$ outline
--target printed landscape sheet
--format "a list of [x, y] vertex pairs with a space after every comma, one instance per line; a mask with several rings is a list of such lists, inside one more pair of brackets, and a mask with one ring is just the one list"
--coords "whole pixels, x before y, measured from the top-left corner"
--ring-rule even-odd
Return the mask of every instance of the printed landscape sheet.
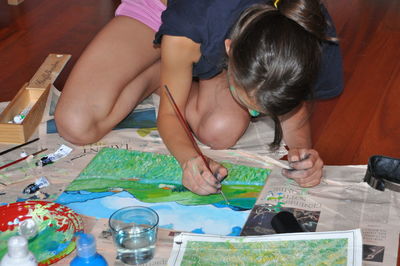
[[168, 262], [168, 266], [183, 265], [291, 265], [337, 265], [362, 266], [362, 239], [360, 230], [351, 230], [349, 231], [340, 231], [309, 233], [299, 233], [252, 237], [228, 237], [208, 235], [200, 235], [184, 233], [175, 237], [173, 247], [170, 258]]

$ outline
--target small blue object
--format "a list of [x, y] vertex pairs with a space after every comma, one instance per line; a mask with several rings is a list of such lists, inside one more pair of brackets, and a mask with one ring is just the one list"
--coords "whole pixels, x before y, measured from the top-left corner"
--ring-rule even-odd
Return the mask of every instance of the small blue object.
[[77, 246], [77, 256], [71, 261], [70, 266], [92, 265], [101, 266], [109, 266], [104, 258], [104, 257], [97, 253], [96, 248], [96, 243], [93, 235], [81, 233], [81, 235], [80, 233], [76, 242]]
[[249, 112], [252, 117], [256, 117], [260, 115], [260, 112], [257, 111], [252, 109], [249, 109]]
[[52, 164], [54, 162], [51, 157], [47, 156], [46, 156], [44, 157], [43, 157], [37, 162], [36, 163], [37, 166], [46, 166], [44, 165]]

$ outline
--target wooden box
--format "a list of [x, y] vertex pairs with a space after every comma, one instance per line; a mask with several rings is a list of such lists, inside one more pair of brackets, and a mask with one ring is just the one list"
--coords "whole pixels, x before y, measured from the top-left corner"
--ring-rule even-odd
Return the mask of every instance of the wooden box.
[[[48, 84], [47, 88], [29, 88], [27, 82], [19, 91], [11, 102], [2, 113], [0, 116], [0, 142], [9, 143], [24, 143], [31, 137], [41, 120], [46, 104], [51, 84]], [[13, 120], [14, 116], [18, 115], [26, 108], [32, 106], [21, 124], [7, 123]]]
[[[0, 143], [9, 143], [16, 144], [25, 143], [33, 134], [41, 121], [51, 86], [71, 56], [62, 54], [50, 54], [45, 60], [38, 70], [29, 82], [24, 85], [0, 115]], [[16, 115], [20, 114], [24, 109], [29, 107], [30, 109], [21, 124], [9, 123]]]

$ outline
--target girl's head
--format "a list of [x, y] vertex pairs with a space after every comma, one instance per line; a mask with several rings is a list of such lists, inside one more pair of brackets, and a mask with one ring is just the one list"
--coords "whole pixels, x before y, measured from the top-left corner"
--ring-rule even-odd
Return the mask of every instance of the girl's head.
[[272, 146], [277, 148], [282, 138], [282, 131], [278, 117], [288, 113], [296, 108], [311, 95], [313, 82], [318, 71], [321, 51], [320, 46], [322, 40], [332, 40], [325, 36], [326, 21], [322, 13], [319, 0], [279, 0], [275, 6], [266, 4], [252, 6], [243, 13], [232, 30], [230, 38], [226, 43], [229, 57], [228, 66], [228, 77], [231, 87], [232, 95], [243, 105], [251, 109], [270, 115], [275, 122], [275, 138]]

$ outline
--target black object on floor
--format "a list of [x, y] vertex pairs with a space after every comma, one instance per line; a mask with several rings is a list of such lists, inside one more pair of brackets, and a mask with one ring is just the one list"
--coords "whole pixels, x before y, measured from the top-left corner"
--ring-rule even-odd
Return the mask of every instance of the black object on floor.
[[274, 216], [271, 221], [272, 228], [274, 229], [276, 233], [289, 233], [304, 232], [303, 228], [300, 225], [297, 220], [291, 212], [285, 211], [281, 211]]
[[368, 167], [364, 178], [364, 182], [366, 182], [372, 187], [378, 190], [383, 191], [387, 189], [398, 192], [400, 192], [400, 159], [379, 155], [375, 155], [370, 157], [368, 163]]

